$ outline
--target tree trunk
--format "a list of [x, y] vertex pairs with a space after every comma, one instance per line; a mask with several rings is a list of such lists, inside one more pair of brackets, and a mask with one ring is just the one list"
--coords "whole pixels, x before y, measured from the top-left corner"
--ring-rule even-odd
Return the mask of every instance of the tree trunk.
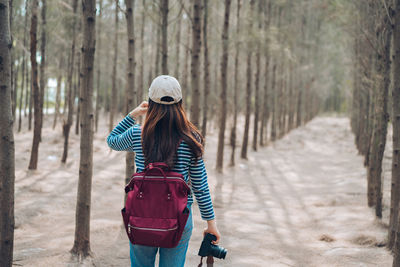
[[183, 93], [182, 91], [183, 97], [184, 105], [189, 108], [189, 101], [188, 97], [190, 88], [189, 87], [189, 81], [188, 83], [189, 77], [189, 61], [190, 45], [191, 29], [190, 22], [186, 21], [187, 28], [186, 35], [186, 43], [185, 50], [184, 65], [182, 79], [183, 79], [182, 83]]
[[55, 129], [57, 122], [58, 117], [60, 114], [60, 110], [61, 94], [62, 72], [63, 74], [63, 58], [62, 53], [60, 53], [59, 66], [58, 71], [57, 84], [55, 104], [55, 109], [53, 125], [53, 129]]
[[[28, 130], [30, 131], [32, 128], [32, 115], [33, 97], [33, 92], [32, 75], [32, 67], [31, 65], [31, 69], [30, 73], [28, 70], [27, 74], [27, 78], [29, 81], [27, 83], [29, 90], [27, 94], [27, 97], [29, 94], [28, 101]], [[31, 73], [31, 76], [28, 75]]]
[[376, 30], [378, 38], [381, 42], [379, 45], [379, 50], [376, 54], [376, 63], [375, 92], [376, 97], [375, 116], [373, 133], [371, 142], [370, 161], [368, 168], [368, 180], [372, 182], [373, 186], [373, 190], [368, 192], [368, 197], [373, 199], [372, 203], [375, 204], [376, 212], [376, 216], [381, 219], [382, 215], [382, 176], [382, 162], [386, 141], [388, 118], [387, 101], [388, 103], [388, 91], [390, 83], [390, 46], [391, 30], [386, 14], [382, 14], [382, 22], [378, 23]]
[[[231, 153], [230, 165], [233, 166], [235, 165], [235, 161], [236, 139], [237, 118], [238, 114], [238, 91], [239, 83], [238, 81], [239, 71], [238, 72], [239, 65], [240, 41], [236, 40], [235, 45], [235, 52], [234, 75], [234, 94], [233, 98], [234, 104], [233, 102], [234, 107], [233, 124], [231, 131], [230, 137]], [[240, 32], [240, 11], [241, 5], [240, 0], [237, 1], [236, 28], [236, 35], [239, 36]]]
[[[270, 56], [269, 47], [269, 40], [270, 39], [266, 38], [265, 59], [265, 71], [264, 78], [265, 76], [264, 87], [264, 96], [262, 108], [262, 116], [261, 121], [259, 142], [260, 146], [264, 146], [266, 144], [267, 138], [267, 134], [269, 115], [269, 103], [268, 105], [269, 95], [268, 89], [269, 73]], [[270, 20], [271, 12], [271, 1], [268, 1], [268, 4], [266, 5], [265, 20], [265, 29], [268, 33], [269, 29]]]
[[227, 106], [227, 77], [228, 57], [229, 21], [231, 0], [225, 0], [225, 10], [223, 30], [222, 37], [222, 46], [221, 69], [221, 93], [220, 95], [221, 107], [219, 123], [218, 148], [217, 149], [217, 162], [216, 168], [218, 172], [222, 172], [223, 166], [223, 162], [225, 134]]
[[[241, 158], [246, 159], [247, 159], [247, 150], [249, 135], [250, 114], [251, 112], [251, 92], [252, 65], [251, 67], [252, 59], [252, 53], [251, 44], [247, 44], [247, 50], [248, 48], [247, 57], [247, 69], [246, 74], [247, 78], [246, 89], [246, 104], [245, 125], [243, 139], [241, 151]], [[255, 0], [251, 0], [250, 2], [250, 6], [251, 12], [249, 20], [249, 25], [248, 30], [251, 32], [252, 28], [254, 9]]]
[[288, 131], [291, 131], [294, 127], [294, 115], [295, 111], [294, 87], [293, 81], [294, 71], [293, 63], [291, 62], [290, 61], [288, 84], [289, 84], [288, 87], [289, 92], [288, 95]]
[[70, 129], [72, 125], [73, 119], [74, 105], [75, 99], [73, 95], [73, 75], [74, 71], [75, 53], [76, 36], [77, 10], [78, 0], [73, 0], [73, 11], [74, 17], [73, 15], [72, 32], [72, 41], [70, 59], [69, 65], [69, 69], [67, 81], [68, 91], [68, 110], [67, 121], [64, 120], [63, 129], [64, 142], [64, 146], [62, 158], [61, 162], [65, 164], [67, 159], [68, 153], [68, 145]]
[[133, 16], [134, 8], [134, 0], [125, 0], [126, 10], [125, 15], [127, 23], [128, 50], [127, 80], [126, 102], [125, 111], [126, 114], [137, 105], [139, 104], [139, 99], [137, 99], [137, 91], [135, 88], [135, 64], [136, 66], [135, 57], [135, 47], [134, 24], [134, 20]]
[[[74, 100], [77, 96], [78, 97], [77, 110], [76, 114], [75, 129], [75, 134], [78, 135], [79, 135], [80, 115], [80, 111], [82, 103], [81, 104], [80, 94], [81, 94], [79, 90], [81, 89], [80, 83], [81, 83], [80, 75], [81, 71], [81, 51], [78, 50], [77, 57], [77, 68], [75, 82], [74, 89], [75, 87], [74, 94]], [[80, 19], [78, 30], [78, 32], [81, 32], [81, 21]]]
[[167, 73], [168, 75], [168, 44], [167, 46], [168, 40], [167, 36], [168, 37], [167, 33], [168, 27], [168, 15], [169, 9], [168, 5], [169, 5], [168, 0], [159, 0], [161, 1], [160, 5], [162, 17], [162, 24], [161, 28], [162, 38], [162, 74], [166, 75]]
[[272, 68], [272, 72], [271, 91], [271, 99], [272, 97], [271, 110], [272, 115], [271, 122], [271, 134], [270, 139], [272, 142], [276, 140], [277, 134], [276, 124], [277, 112], [277, 106], [276, 87], [276, 71], [277, 65], [275, 57], [274, 60]]
[[14, 194], [15, 172], [15, 155], [13, 129], [13, 124], [11, 92], [11, 41], [9, 19], [9, 7], [8, 0], [0, 0], [0, 59], [0, 89], [0, 141], [0, 209], [1, 213], [0, 224], [0, 267], [11, 267], [13, 262], [14, 224]]
[[102, 57], [100, 53], [101, 53], [102, 44], [101, 39], [102, 41], [101, 35], [102, 23], [103, 1], [104, 0], [100, 0], [99, 3], [99, 13], [97, 27], [97, 35], [98, 39], [97, 42], [97, 57], [96, 55], [97, 63], [97, 75], [96, 80], [97, 78], [96, 94], [95, 115], [95, 132], [99, 131], [98, 130], [98, 126], [99, 116], [101, 104], [101, 94], [102, 94], [100, 78], [101, 76], [101, 61]]
[[[388, 248], [392, 249], [394, 245], [396, 235], [396, 231], [398, 228], [398, 217], [400, 205], [400, 0], [396, 0], [394, 8], [395, 8], [393, 28], [393, 50], [394, 54], [392, 64], [393, 77], [392, 98], [392, 106], [393, 118], [392, 122], [393, 128], [393, 137], [392, 171], [391, 194], [390, 215], [388, 237]], [[400, 267], [400, 246], [395, 248], [394, 252], [395, 252], [397, 263]]]
[[140, 45], [140, 52], [141, 50], [140, 61], [139, 80], [139, 85], [136, 91], [137, 91], [137, 103], [141, 103], [144, 99], [143, 93], [144, 89], [144, 59], [145, 55], [144, 42], [145, 22], [146, 15], [145, 12], [145, 4], [146, 6], [145, 0], [143, 0], [142, 3], [143, 7], [142, 14], [141, 28]]
[[[125, 114], [127, 114], [142, 100], [137, 98], [137, 91], [135, 87], [135, 78], [134, 74], [135, 70], [135, 47], [134, 24], [134, 16], [133, 18], [134, 10], [134, 0], [125, 0], [126, 11], [125, 15], [127, 23], [128, 55], [127, 76], [128, 80], [126, 88], [126, 98], [127, 100], [125, 110]], [[126, 152], [126, 175], [125, 182], [128, 183], [132, 175], [135, 171], [135, 152]]]
[[[150, 85], [153, 79], [154, 64], [153, 66], [152, 62], [154, 62], [154, 49], [152, 48], [156, 46], [157, 45], [152, 45], [154, 46], [152, 47], [150, 47], [148, 56], [147, 61], [150, 62], [148, 69], [148, 83], [146, 84]], [[150, 33], [153, 33], [154, 31], [155, 23], [153, 22], [148, 24], [150, 24]], [[150, 34], [150, 43], [154, 43], [154, 34]]]
[[[261, 61], [261, 45], [259, 40], [258, 39], [256, 46], [256, 70], [254, 88], [255, 86], [255, 95], [254, 100], [255, 104], [254, 115], [253, 136], [253, 140], [252, 147], [254, 151], [257, 151], [258, 141], [258, 132], [259, 120], [260, 98], [259, 94], [260, 90], [260, 83]], [[259, 0], [258, 3], [258, 10], [256, 20], [257, 18], [258, 24], [258, 29], [260, 33], [262, 28], [261, 18], [262, 4], [263, 4], [261, 0]]]
[[41, 107], [40, 92], [38, 82], [38, 69], [36, 57], [37, 41], [37, 24], [38, 4], [38, 0], [33, 0], [31, 10], [32, 14], [31, 21], [31, 28], [30, 30], [31, 42], [30, 46], [31, 52], [32, 86], [34, 107], [34, 130], [30, 161], [28, 169], [37, 169], [38, 155], [39, 144], [40, 140], [41, 124], [40, 125], [41, 114], [40, 105]]
[[[111, 106], [111, 95], [112, 79], [107, 79], [106, 88], [104, 92], [105, 102], [105, 109], [106, 113], [110, 112]], [[112, 46], [113, 42], [108, 42], [106, 60], [106, 66], [107, 70], [106, 71], [107, 75], [111, 73], [112, 73], [113, 68], [113, 64], [112, 63], [113, 57], [112, 55], [113, 51]]]
[[201, 46], [201, 15], [202, 11], [201, 0], [193, 0], [193, 12], [192, 37], [192, 41], [191, 72], [191, 94], [192, 92], [190, 118], [191, 122], [199, 129], [200, 117], [200, 93], [199, 72], [200, 62], [199, 62]]
[[182, 12], [184, 8], [184, 5], [183, 0], [179, 0], [180, 6], [180, 10], [178, 16], [177, 26], [176, 45], [176, 61], [174, 73], [176, 79], [179, 81], [180, 75], [180, 56], [181, 40], [182, 20]]
[[283, 64], [283, 53], [281, 53], [280, 60], [276, 63], [278, 63], [277, 69], [279, 74], [281, 74], [277, 77], [276, 98], [276, 104], [277, 102], [276, 109], [275, 125], [276, 133], [276, 138], [279, 139], [281, 138], [282, 125], [281, 124], [281, 118], [283, 110], [284, 103], [283, 100], [283, 78], [284, 80], [283, 73], [284, 69]]
[[64, 89], [64, 98], [63, 112], [62, 114], [64, 120], [67, 115], [68, 105], [69, 90], [68, 83], [69, 72], [70, 68], [71, 57], [70, 50], [67, 55], [67, 60], [66, 79]]
[[[25, 82], [25, 52], [23, 51], [22, 65], [21, 78], [21, 84], [19, 101], [19, 105], [18, 110], [19, 110], [18, 121], [18, 132], [22, 131], [21, 130], [22, 119], [22, 115], [23, 107], [22, 109], [23, 103], [24, 94]], [[25, 32], [24, 37], [25, 39], [26, 34]]]
[[208, 18], [208, 0], [204, 0], [204, 10], [203, 29], [204, 51], [204, 78], [203, 99], [203, 108], [202, 129], [202, 133], [203, 137], [205, 137], [207, 132], [207, 126], [208, 104], [208, 97], [210, 90], [210, 79], [209, 70], [210, 66], [208, 50], [207, 30]]
[[30, 71], [27, 62], [28, 59], [26, 59], [26, 67], [25, 78], [24, 76], [26, 86], [25, 87], [25, 92], [24, 115], [25, 119], [27, 117], [29, 112], [30, 112], [29, 108], [30, 104], [31, 83], [30, 82], [29, 75]]
[[10, 71], [11, 77], [11, 92], [12, 106], [12, 110], [13, 120], [15, 120], [16, 102], [16, 91], [17, 87], [15, 86], [14, 75], [14, 67], [15, 63], [14, 54], [14, 40], [13, 36], [14, 32], [13, 21], [14, 16], [13, 7], [13, 0], [9, 0], [9, 8], [8, 6], [9, 14], [9, 29], [11, 41], [11, 62], [10, 60], [11, 67]]
[[[23, 49], [22, 54], [22, 76], [21, 74], [22, 79], [21, 90], [19, 102], [19, 111], [18, 128], [18, 132], [22, 131], [21, 130], [22, 124], [22, 111], [24, 92], [27, 96], [27, 90], [24, 89], [28, 87], [27, 83], [25, 87], [25, 80], [26, 74], [25, 69], [26, 63], [26, 59], [25, 55], [26, 53]], [[27, 45], [27, 31], [28, 11], [28, 0], [25, 0], [25, 5], [24, 12], [25, 10], [24, 26], [24, 30], [23, 35], [24, 33], [23, 42], [24, 49]], [[26, 105], [23, 110], [24, 110], [24, 116], [26, 116]], [[26, 100], [26, 96], [25, 95], [25, 98]]]
[[80, 97], [82, 102], [81, 115], [80, 157], [79, 176], [76, 210], [75, 236], [74, 245], [71, 251], [79, 259], [85, 258], [91, 254], [90, 247], [90, 218], [91, 196], [91, 191], [93, 167], [93, 130], [94, 118], [92, 102], [93, 92], [93, 70], [95, 51], [95, 40], [96, 0], [82, 0], [82, 7], [83, 36], [82, 47], [82, 59], [81, 84]]
[[109, 123], [109, 131], [111, 132], [113, 128], [114, 124], [114, 116], [116, 112], [118, 95], [117, 86], [117, 73], [118, 51], [119, 50], [118, 43], [118, 38], [119, 22], [118, 15], [119, 3], [118, 5], [119, 0], [115, 0], [115, 20], [114, 39], [114, 43], [113, 47], [114, 53], [113, 63], [112, 78], [111, 76], [112, 81], [111, 102], [110, 112]]
[[41, 19], [42, 17], [41, 30], [41, 49], [40, 78], [40, 128], [39, 137], [40, 141], [42, 140], [42, 136], [41, 136], [43, 124], [43, 116], [44, 98], [47, 84], [46, 69], [46, 34], [47, 28], [46, 23], [47, 25], [46, 19], [47, 5], [46, 0], [42, 0]]
[[156, 36], [156, 43], [155, 47], [156, 51], [155, 64], [155, 74], [153, 75], [157, 76], [160, 75], [160, 69], [159, 71], [160, 63], [160, 56], [161, 36], [161, 29], [159, 24], [157, 22], [156, 27], [157, 27]]
[[287, 77], [287, 66], [283, 64], [283, 68], [282, 70], [283, 75], [281, 81], [282, 99], [280, 103], [282, 103], [281, 106], [281, 113], [279, 126], [280, 130], [280, 135], [279, 137], [281, 138], [286, 134], [287, 130], [286, 125], [286, 121], [288, 106], [288, 96]]
[[[17, 111], [18, 99], [18, 93], [20, 90], [22, 94], [22, 90], [20, 89], [19, 91], [18, 81], [18, 77], [20, 68], [20, 64], [18, 64], [17, 66], [16, 64], [16, 69], [14, 75], [14, 83], [13, 83], [15, 87], [15, 101], [14, 99], [15, 104], [15, 108]], [[21, 111], [20, 109], [19, 112], [19, 116], [20, 118]], [[14, 110], [15, 115], [15, 119], [13, 120], [16, 120], [16, 113]], [[17, 58], [19, 58], [19, 55], [17, 55]]]

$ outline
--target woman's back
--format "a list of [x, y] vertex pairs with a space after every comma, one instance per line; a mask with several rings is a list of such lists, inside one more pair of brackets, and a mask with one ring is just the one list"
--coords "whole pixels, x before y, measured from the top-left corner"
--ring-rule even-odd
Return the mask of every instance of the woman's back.
[[[191, 149], [187, 143], [183, 139], [180, 143], [176, 152], [176, 159], [172, 170], [182, 174], [185, 181], [190, 185], [198, 203], [202, 218], [205, 220], [210, 220], [215, 218], [210, 194], [208, 186], [206, 169], [202, 158], [200, 158], [196, 161]], [[137, 168], [137, 172], [143, 171], [145, 167], [145, 159], [142, 147], [142, 129], [139, 124], [135, 124], [135, 120], [128, 115], [113, 130], [108, 137], [107, 140], [108, 145], [113, 149], [119, 151], [130, 151], [135, 152], [135, 163]], [[193, 203], [193, 197], [191, 194], [188, 198], [188, 204]]]
[[[154, 266], [155, 256], [159, 250], [160, 256], [160, 266], [166, 266], [183, 267], [186, 253], [193, 226], [191, 208], [194, 194], [198, 203], [202, 219], [207, 221], [207, 227], [203, 232], [216, 235], [218, 244], [220, 235], [215, 222], [215, 217], [208, 185], [206, 169], [202, 158], [203, 148], [202, 142], [203, 138], [196, 127], [187, 119], [182, 103], [182, 94], [180, 86], [176, 79], [167, 75], [161, 75], [154, 79], [149, 89], [149, 102], [143, 102], [126, 116], [112, 131], [107, 139], [107, 143], [112, 149], [120, 151], [135, 151], [135, 161], [138, 173], [143, 171], [148, 163], [164, 162], [174, 171], [180, 173], [191, 187], [193, 193], [188, 196], [187, 206], [190, 215], [184, 229], [182, 237], [176, 248], [161, 248], [145, 246], [130, 243], [131, 264], [135, 267]], [[143, 127], [136, 123], [136, 119], [146, 113], [146, 118]]]

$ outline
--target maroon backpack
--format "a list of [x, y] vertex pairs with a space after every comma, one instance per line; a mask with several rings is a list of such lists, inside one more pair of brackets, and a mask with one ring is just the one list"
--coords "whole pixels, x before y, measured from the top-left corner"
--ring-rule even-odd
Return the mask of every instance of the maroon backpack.
[[181, 174], [170, 170], [167, 164], [163, 163], [150, 163], [143, 172], [133, 174], [131, 180], [125, 188], [127, 195], [125, 206], [121, 211], [127, 234], [132, 244], [137, 244], [156, 247], [171, 248], [176, 247], [180, 240], [190, 212], [187, 206], [188, 195], [191, 190], [184, 180]]

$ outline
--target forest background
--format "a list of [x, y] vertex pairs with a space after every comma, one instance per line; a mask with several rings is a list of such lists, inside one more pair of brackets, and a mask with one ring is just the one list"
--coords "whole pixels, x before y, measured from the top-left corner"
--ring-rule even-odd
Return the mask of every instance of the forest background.
[[[18, 193], [18, 180], [31, 175], [43, 178], [40, 156], [42, 148], [60, 143], [51, 159], [74, 171], [78, 189], [77, 198], [74, 244], [71, 251], [80, 261], [90, 255], [90, 211], [94, 156], [102, 153], [94, 147], [96, 136], [105, 137], [121, 118], [147, 97], [147, 90], [153, 78], [162, 74], [171, 74], [179, 80], [183, 89], [185, 107], [192, 121], [215, 148], [209, 164], [217, 178], [230, 173], [239, 160], [254, 163], [250, 154], [270, 146], [290, 135], [294, 129], [304, 127], [319, 114], [343, 114], [349, 116], [356, 147], [366, 169], [366, 205], [375, 211], [376, 220], [382, 220], [384, 206], [383, 163], [387, 137], [390, 141], [391, 176], [387, 220], [387, 239], [376, 243], [377, 247], [384, 245], [394, 253], [393, 265], [399, 264], [400, 235], [398, 229], [400, 194], [400, 133], [399, 52], [400, 2], [396, 0], [373, 1], [317, 0], [288, 1], [284, 0], [215, 1], [201, 0], [163, 0], [157, 1], [135, 0], [69, 0], [1, 0], [0, 33], [1, 127], [1, 227], [0, 241], [2, 265], [11, 267], [13, 256], [14, 229], [18, 222], [14, 220], [14, 189]], [[30, 149], [14, 155], [15, 147], [14, 134], [17, 141], [33, 137]], [[129, 179], [134, 170], [133, 153], [126, 153], [125, 178]], [[328, 136], [333, 129], [325, 129]], [[75, 159], [76, 165], [67, 164]]]

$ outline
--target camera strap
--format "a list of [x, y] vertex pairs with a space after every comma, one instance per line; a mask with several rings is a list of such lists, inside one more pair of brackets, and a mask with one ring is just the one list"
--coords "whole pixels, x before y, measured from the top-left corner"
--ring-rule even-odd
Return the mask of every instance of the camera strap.
[[[207, 267], [213, 267], [214, 259], [212, 256], [207, 256], [207, 260], [206, 261]], [[201, 257], [200, 264], [199, 263], [198, 267], [202, 267], [203, 263], [202, 260], [203, 262], [203, 257]]]

